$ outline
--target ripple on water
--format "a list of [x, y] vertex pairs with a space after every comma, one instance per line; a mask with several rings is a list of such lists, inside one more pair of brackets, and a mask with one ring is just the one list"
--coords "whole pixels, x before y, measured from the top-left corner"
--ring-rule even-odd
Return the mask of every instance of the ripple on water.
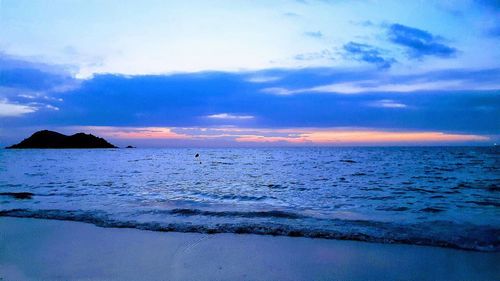
[[[161, 230], [197, 231], [210, 233], [227, 232], [305, 236], [316, 237], [394, 241], [416, 244], [426, 244], [477, 249], [498, 249], [499, 226], [497, 193], [500, 189], [498, 153], [488, 148], [350, 148], [196, 149], [203, 158], [202, 164], [193, 160], [193, 150], [179, 149], [91, 151], [35, 151], [21, 154], [10, 151], [0, 151], [0, 193], [32, 193], [34, 199], [16, 199], [9, 195], [0, 195], [0, 210], [6, 211], [21, 207], [24, 211], [3, 212], [9, 215], [72, 219], [112, 226], [122, 226]], [[168, 208], [172, 213], [139, 213], [143, 209], [160, 210]], [[457, 241], [456, 233], [462, 234], [464, 241]], [[364, 222], [352, 221], [353, 215]], [[473, 241], [482, 241], [477, 246]], [[296, 215], [287, 218], [289, 213]], [[340, 221], [331, 218], [345, 219]]]

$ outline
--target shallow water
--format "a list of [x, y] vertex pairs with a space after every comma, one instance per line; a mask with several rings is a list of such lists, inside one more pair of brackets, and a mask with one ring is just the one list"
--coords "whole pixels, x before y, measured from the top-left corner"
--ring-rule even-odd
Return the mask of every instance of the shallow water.
[[[32, 150], [0, 150], [0, 215], [64, 219], [91, 222], [102, 226], [131, 227], [161, 231], [226, 232], [300, 236], [431, 245], [485, 251], [500, 251], [500, 149], [492, 147], [388, 147], [384, 148], [321, 148], [193, 149]], [[15, 196], [19, 192], [30, 192], [33, 196]], [[199, 160], [194, 157], [195, 153], [201, 154]]]

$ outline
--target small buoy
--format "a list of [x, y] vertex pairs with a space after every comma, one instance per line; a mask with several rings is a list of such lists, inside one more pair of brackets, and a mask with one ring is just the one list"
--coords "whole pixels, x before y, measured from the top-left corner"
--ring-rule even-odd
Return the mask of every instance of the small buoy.
[[195, 158], [198, 158], [199, 156], [198, 152], [195, 156]]

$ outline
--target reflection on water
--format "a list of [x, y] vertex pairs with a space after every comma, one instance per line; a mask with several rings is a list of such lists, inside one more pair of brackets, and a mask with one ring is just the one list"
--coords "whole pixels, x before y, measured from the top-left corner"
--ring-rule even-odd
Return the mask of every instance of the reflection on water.
[[[198, 149], [123, 149], [101, 150], [0, 150], [0, 215], [56, 218], [86, 221], [106, 226], [133, 227], [169, 231], [226, 232], [288, 235], [436, 245], [481, 250], [500, 250], [500, 150], [492, 147], [477, 148], [465, 147], [437, 147], [393, 148], [316, 148]], [[20, 192], [33, 194], [19, 199]]]

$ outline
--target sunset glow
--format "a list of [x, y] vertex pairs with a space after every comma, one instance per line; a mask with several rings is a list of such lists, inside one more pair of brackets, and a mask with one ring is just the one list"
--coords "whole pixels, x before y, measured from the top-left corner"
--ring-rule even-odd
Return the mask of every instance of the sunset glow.
[[200, 146], [293, 145], [421, 145], [449, 144], [462, 145], [492, 145], [500, 142], [500, 89], [499, 9], [495, 1], [460, 0], [456, 1], [358, 1], [286, 0], [274, 2], [264, 1], [161, 1], [48, 1], [2, 0], [0, 4], [0, 145], [5, 146], [19, 141], [34, 130], [46, 129], [63, 130], [69, 134], [85, 130], [120, 140], [132, 140], [140, 146]]
[[365, 144], [424, 143], [457, 143], [470, 141], [481, 142], [490, 140], [489, 136], [466, 134], [453, 134], [441, 132], [396, 132], [362, 129], [320, 129], [316, 128], [282, 129], [240, 128], [231, 127], [223, 128], [190, 128], [174, 127], [170, 128], [160, 127], [143, 127], [139, 128], [129, 127], [94, 127], [65, 128], [65, 130], [82, 130], [91, 132], [108, 138], [126, 140], [139, 140], [147, 143], [148, 140], [189, 140], [201, 143], [206, 140], [229, 140], [241, 143], [253, 143], [257, 144], [276, 143], [297, 145], [304, 144], [332, 145]]

